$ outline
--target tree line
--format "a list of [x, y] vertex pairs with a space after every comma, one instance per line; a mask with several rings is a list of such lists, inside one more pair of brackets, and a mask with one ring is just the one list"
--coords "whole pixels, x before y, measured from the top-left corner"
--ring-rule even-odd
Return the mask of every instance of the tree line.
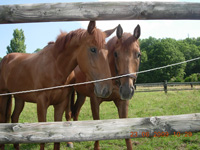
[[[161, 39], [157, 39], [152, 37], [148, 37], [150, 38], [140, 40], [140, 47], [142, 55], [141, 58], [140, 70], [147, 70], [153, 68], [164, 66], [198, 57], [200, 57], [200, 37], [196, 38], [187, 38], [183, 40], [177, 40], [170, 38]], [[137, 83], [161, 82], [165, 80], [173, 82], [181, 82], [188, 81], [186, 82], [196, 81], [200, 81], [200, 59], [195, 61], [167, 68], [149, 72], [138, 75]], [[21, 29], [15, 29], [13, 33], [13, 39], [11, 39], [10, 44], [7, 48], [7, 54], [14, 52], [26, 53], [26, 49], [24, 31]], [[38, 48], [34, 52], [34, 53], [42, 50]]]
[[[140, 70], [147, 70], [153, 68], [164, 66], [180, 62], [194, 58], [199, 57], [200, 57], [200, 37], [196, 38], [187, 38], [183, 40], [177, 40], [170, 38], [161, 39], [157, 39], [152, 37], [148, 37], [150, 38], [140, 40], [140, 48], [142, 53], [141, 60]], [[163, 69], [145, 73], [143, 74], [139, 74], [137, 82], [140, 83], [161, 82], [165, 80], [173, 82], [196, 81], [200, 81], [200, 60], [195, 60], [197, 61], [190, 62], [183, 64]]]

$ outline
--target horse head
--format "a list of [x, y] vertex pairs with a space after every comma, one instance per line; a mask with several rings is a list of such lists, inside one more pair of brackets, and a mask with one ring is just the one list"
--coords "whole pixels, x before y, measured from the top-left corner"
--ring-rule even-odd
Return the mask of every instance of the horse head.
[[[111, 71], [113, 76], [119, 75], [123, 75], [132, 73], [136, 73], [139, 69], [140, 62], [141, 58], [141, 54], [140, 49], [138, 38], [140, 37], [140, 28], [139, 24], [134, 30], [133, 35], [129, 33], [123, 33], [123, 30], [120, 25], [117, 28], [117, 36], [112, 39], [108, 42], [108, 46], [110, 41], [112, 44], [113, 42], [114, 41], [113, 48], [112, 52], [108, 55], [111, 55], [111, 65]], [[127, 100], [131, 99], [134, 93], [134, 85], [137, 78], [137, 74], [134, 74], [123, 77], [122, 77], [117, 80], [119, 88], [120, 98], [123, 100]]]
[[[83, 39], [84, 40], [80, 40], [80, 50], [77, 56], [77, 61], [79, 66], [81, 70], [86, 76], [89, 81], [102, 79], [111, 77], [111, 74], [109, 66], [108, 59], [107, 54], [108, 56], [108, 51], [105, 46], [106, 46], [105, 38], [111, 35], [115, 30], [115, 29], [110, 30], [103, 32], [97, 28], [96, 29], [95, 21], [90, 21], [86, 32]], [[112, 92], [112, 81], [110, 80], [106, 80], [108, 81], [96, 82], [94, 84], [94, 91], [97, 97], [107, 98]]]

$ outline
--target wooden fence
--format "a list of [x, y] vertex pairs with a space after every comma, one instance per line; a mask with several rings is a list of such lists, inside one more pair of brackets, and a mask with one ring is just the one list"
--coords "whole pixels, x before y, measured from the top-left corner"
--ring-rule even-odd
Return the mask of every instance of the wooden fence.
[[0, 6], [0, 24], [7, 23], [17, 23], [38, 22], [61, 21], [72, 21], [95, 20], [117, 20], [150, 19], [177, 19], [175, 20], [182, 19], [200, 19], [200, 3], [180, 2], [92, 2], [88, 3], [52, 3], [38, 4], [4, 5]]
[[80, 141], [88, 141], [101, 140], [120, 139], [132, 138], [149, 137], [166, 137], [170, 135], [176, 136], [176, 137], [182, 134], [187, 137], [191, 136], [193, 132], [200, 132], [200, 112], [195, 114], [191, 114], [171, 116], [166, 116], [143, 118], [135, 118], [119, 119], [103, 120], [85, 121], [63, 122], [56, 122], [34, 123], [19, 123], [7, 124], [9, 123], [0, 124], [0, 144], [5, 143], [37, 143], [60, 142], [64, 142], [71, 141], [69, 142]]
[[[173, 116], [154, 117], [146, 118], [117, 119], [111, 120], [88, 121], [41, 123], [34, 123], [0, 124], [0, 143], [34, 143], [51, 142], [74, 141], [103, 140], [124, 138], [168, 136], [168, 134], [173, 135], [185, 134], [187, 136], [191, 136], [190, 132], [200, 132], [200, 113], [192, 114]], [[0, 5], [0, 24], [18, 23], [39, 22], [62, 21], [71, 21], [94, 20], [112, 20], [155, 19], [196, 19], [200, 20], [200, 3], [180, 2], [122, 2], [98, 2], [94, 3], [61, 3], [41, 4], [7, 5]]]
[[190, 90], [200, 90], [200, 82], [171, 82], [163, 81], [165, 82], [151, 83], [147, 83], [135, 84], [135, 90], [136, 88], [135, 92], [155, 92], [164, 91], [166, 94], [168, 90], [169, 91], [173, 91]]

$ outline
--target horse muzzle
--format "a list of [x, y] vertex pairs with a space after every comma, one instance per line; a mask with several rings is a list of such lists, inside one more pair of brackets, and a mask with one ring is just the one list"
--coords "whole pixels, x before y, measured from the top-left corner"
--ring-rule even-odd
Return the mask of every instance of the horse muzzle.
[[124, 83], [122, 85], [119, 79], [119, 88], [120, 96], [121, 100], [129, 100], [133, 97], [134, 93], [134, 85], [136, 81], [137, 77], [137, 76], [133, 74], [134, 75], [130, 75], [126, 77], [123, 78], [126, 78]]
[[124, 85], [126, 86], [120, 86], [119, 92], [120, 90], [120, 96], [121, 100], [130, 100], [134, 94], [134, 87], [132, 86], [128, 86]]
[[107, 98], [111, 95], [112, 91], [112, 90], [113, 89], [108, 86], [103, 86], [103, 87], [98, 83], [94, 83], [94, 92], [97, 97], [103, 98]]

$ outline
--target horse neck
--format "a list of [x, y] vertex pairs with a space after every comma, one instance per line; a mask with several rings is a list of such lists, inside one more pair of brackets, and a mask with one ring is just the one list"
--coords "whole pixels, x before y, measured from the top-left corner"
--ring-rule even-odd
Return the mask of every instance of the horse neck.
[[56, 64], [58, 65], [56, 65], [59, 70], [59, 71], [66, 79], [69, 75], [74, 69], [78, 64], [77, 61], [77, 55], [79, 48], [78, 50], [77, 46], [68, 44], [69, 45], [65, 46], [66, 47], [60, 50], [56, 50], [58, 49], [54, 48], [54, 55], [56, 58]]

